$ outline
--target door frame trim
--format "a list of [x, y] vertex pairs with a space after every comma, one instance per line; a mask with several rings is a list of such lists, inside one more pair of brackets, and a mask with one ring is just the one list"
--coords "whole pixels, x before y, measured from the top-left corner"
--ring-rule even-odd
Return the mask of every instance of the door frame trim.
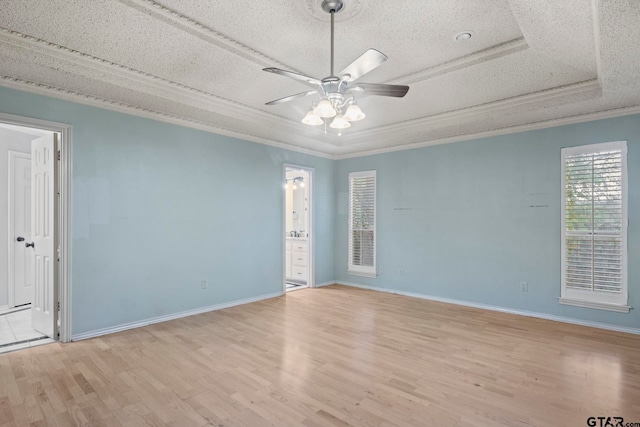
[[[297, 164], [283, 163], [282, 172], [282, 183], [286, 183], [286, 172], [287, 168], [303, 170], [309, 173], [309, 230], [310, 231], [307, 243], [308, 249], [308, 280], [307, 287], [311, 288], [315, 288], [315, 226], [314, 197], [315, 175], [315, 168]], [[282, 295], [286, 294], [286, 193], [282, 191], [281, 238], [281, 254], [283, 262], [282, 265]]]
[[15, 307], [15, 284], [13, 280], [14, 279], [15, 243], [13, 239], [14, 218], [13, 211], [15, 192], [14, 169], [14, 159], [18, 158], [31, 159], [31, 155], [28, 153], [12, 150], [8, 150], [8, 215], [7, 217], [8, 221], [7, 225], [8, 229], [8, 250], [7, 279], [8, 307]]
[[65, 342], [71, 342], [71, 273], [72, 259], [71, 240], [72, 209], [72, 125], [27, 117], [0, 113], [0, 123], [40, 129], [55, 132], [61, 135], [59, 147], [60, 152], [58, 189], [60, 196], [55, 220], [59, 249], [59, 261], [57, 277], [57, 293], [56, 300], [60, 305], [59, 316], [58, 341]]

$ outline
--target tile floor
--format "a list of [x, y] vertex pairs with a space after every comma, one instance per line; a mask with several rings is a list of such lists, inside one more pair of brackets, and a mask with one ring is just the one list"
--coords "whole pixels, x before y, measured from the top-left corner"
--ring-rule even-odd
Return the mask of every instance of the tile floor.
[[3, 315], [0, 315], [0, 346], [6, 344], [39, 338], [45, 336], [31, 328], [31, 313], [30, 309], [23, 310]]
[[307, 288], [307, 287], [306, 283], [305, 285], [289, 282], [286, 282], [286, 292], [287, 292], [300, 289]]

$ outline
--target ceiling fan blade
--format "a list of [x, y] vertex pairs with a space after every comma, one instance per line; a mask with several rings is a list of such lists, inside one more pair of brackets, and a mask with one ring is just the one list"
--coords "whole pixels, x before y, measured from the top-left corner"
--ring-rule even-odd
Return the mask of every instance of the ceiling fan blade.
[[375, 49], [369, 49], [363, 54], [342, 70], [339, 75], [342, 79], [348, 82], [353, 82], [376, 68], [386, 61], [389, 58], [384, 54]]
[[409, 90], [409, 86], [399, 85], [378, 84], [368, 83], [357, 83], [354, 87], [350, 88], [350, 90], [359, 92], [363, 92], [368, 95], [384, 96], [395, 97], [404, 97]]
[[294, 72], [280, 69], [271, 67], [267, 68], [264, 68], [263, 71], [281, 75], [297, 80], [309, 85], [314, 86], [321, 85], [321, 81], [311, 77], [307, 76]]
[[316, 90], [312, 91], [304, 92], [292, 95], [282, 98], [268, 102], [264, 105], [275, 105], [288, 102], [295, 99], [300, 98], [306, 97], [306, 96], [315, 94], [318, 92]]

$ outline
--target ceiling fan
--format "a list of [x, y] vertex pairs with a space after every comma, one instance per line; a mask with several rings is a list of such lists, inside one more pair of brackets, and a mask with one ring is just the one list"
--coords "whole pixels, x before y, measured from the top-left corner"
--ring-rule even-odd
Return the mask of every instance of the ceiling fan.
[[305, 124], [314, 126], [326, 124], [333, 117], [329, 127], [340, 130], [350, 127], [352, 122], [364, 119], [365, 115], [357, 105], [355, 98], [356, 94], [396, 97], [404, 97], [409, 90], [409, 86], [367, 83], [356, 81], [385, 62], [389, 58], [374, 48], [368, 50], [336, 75], [334, 71], [334, 15], [342, 9], [344, 5], [343, 0], [324, 0], [321, 5], [322, 9], [331, 15], [331, 54], [330, 75], [320, 80], [294, 72], [271, 67], [263, 69], [264, 71], [292, 78], [314, 88], [313, 90], [292, 95], [265, 103], [268, 105], [275, 105], [312, 95], [319, 94], [321, 99], [317, 104], [313, 103], [310, 110], [301, 121]]

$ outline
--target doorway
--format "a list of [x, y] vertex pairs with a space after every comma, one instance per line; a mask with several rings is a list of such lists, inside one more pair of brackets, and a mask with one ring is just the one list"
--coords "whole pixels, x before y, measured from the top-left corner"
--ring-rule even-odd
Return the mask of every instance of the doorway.
[[70, 131], [69, 126], [32, 119], [0, 114], [0, 174], [8, 181], [0, 189], [0, 198], [4, 207], [0, 212], [0, 222], [5, 223], [0, 234], [6, 242], [6, 251], [0, 251], [0, 267], [8, 273], [0, 279], [0, 353], [33, 346], [57, 340], [68, 341], [70, 336], [69, 324], [68, 285], [69, 249], [67, 245], [69, 189]]
[[312, 213], [313, 181], [313, 169], [295, 165], [284, 165], [284, 261], [284, 293], [313, 286], [313, 236], [313, 217]]

